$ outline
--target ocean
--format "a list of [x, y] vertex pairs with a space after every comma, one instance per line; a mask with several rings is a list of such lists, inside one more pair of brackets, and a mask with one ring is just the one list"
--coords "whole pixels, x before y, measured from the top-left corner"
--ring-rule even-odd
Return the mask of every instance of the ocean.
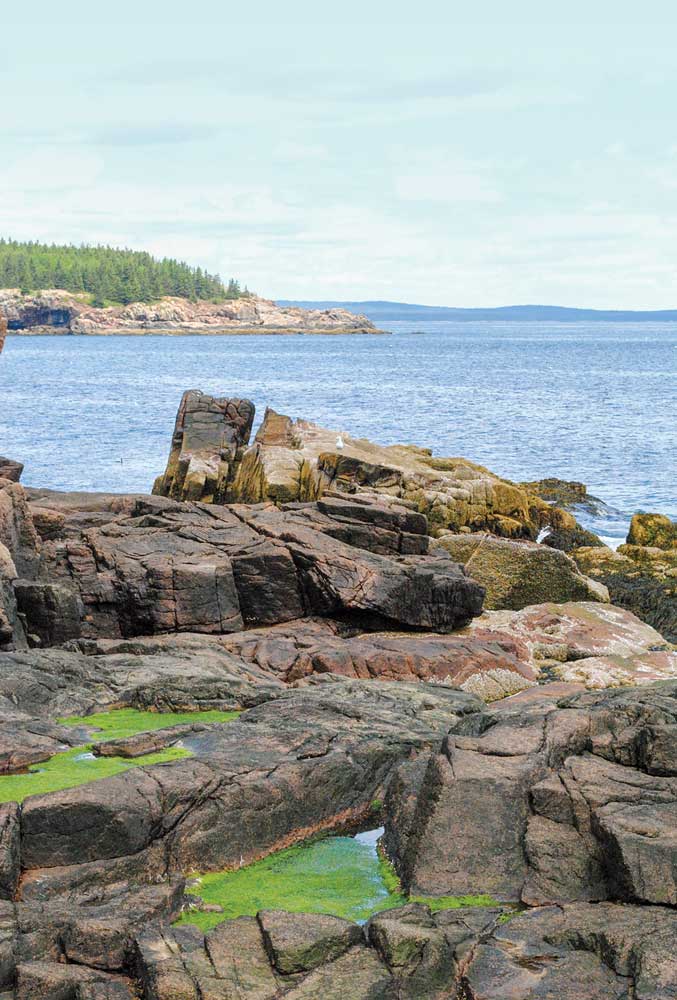
[[258, 424], [267, 405], [295, 417], [300, 416], [348, 434], [386, 443], [405, 442], [431, 447], [437, 455], [465, 456], [514, 481], [553, 477], [580, 480], [609, 506], [599, 515], [581, 514], [580, 520], [614, 542], [623, 541], [632, 512], [659, 511], [677, 519], [677, 323], [636, 323], [399, 322], [390, 324], [391, 336], [8, 337], [0, 362], [0, 453], [25, 462], [24, 484], [67, 490], [148, 491], [166, 461], [177, 407], [183, 390], [196, 387], [210, 394], [244, 396], [256, 402]]

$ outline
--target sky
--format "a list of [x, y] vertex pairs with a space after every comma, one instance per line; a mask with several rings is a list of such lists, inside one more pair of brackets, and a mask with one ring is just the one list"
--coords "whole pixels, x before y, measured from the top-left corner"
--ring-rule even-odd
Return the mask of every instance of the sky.
[[203, 0], [197, 4], [119, 0], [113, 5], [36, 2], [21, 11], [4, 11], [0, 85], [0, 230], [4, 236], [60, 242], [108, 243], [175, 257], [239, 280], [265, 297], [299, 299], [381, 299], [469, 307], [532, 303], [605, 308], [677, 308], [677, 61], [674, 57], [677, 8], [671, 3], [577, 2], [560, 5], [527, 2], [412, 2], [260, 3], [249, 6]]

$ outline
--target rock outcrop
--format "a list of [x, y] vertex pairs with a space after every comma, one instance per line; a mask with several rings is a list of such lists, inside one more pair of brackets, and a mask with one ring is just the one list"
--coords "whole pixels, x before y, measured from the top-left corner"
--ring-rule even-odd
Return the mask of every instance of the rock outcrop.
[[549, 603], [527, 607], [520, 611], [488, 611], [473, 621], [463, 632], [469, 636], [487, 641], [511, 642], [519, 659], [542, 681], [553, 680], [586, 685], [591, 688], [603, 688], [624, 685], [639, 685], [677, 677], [677, 649], [653, 628], [628, 611], [617, 607], [587, 602], [557, 604]]
[[58, 290], [48, 290], [25, 296], [17, 289], [0, 289], [0, 317], [8, 321], [9, 333], [102, 335], [111, 334], [225, 334], [229, 333], [276, 334], [382, 334], [366, 317], [338, 308], [320, 310], [278, 305], [271, 301], [254, 296], [214, 303], [207, 301], [192, 302], [185, 298], [166, 297], [156, 302], [99, 308], [90, 305], [89, 296]]
[[677, 524], [664, 515], [645, 513], [640, 513], [633, 516], [627, 538], [627, 544], [635, 546], [646, 546], [669, 550], [677, 550]]
[[441, 548], [448, 552], [454, 560], [462, 564], [485, 589], [485, 608], [489, 610], [508, 609], [518, 610], [530, 605], [543, 603], [549, 601], [559, 603], [570, 601], [600, 601], [608, 603], [609, 595], [604, 586], [582, 575], [575, 562], [561, 551], [526, 541], [497, 538], [488, 534], [454, 534], [445, 532], [435, 542], [435, 548]]
[[21, 895], [25, 900], [50, 898], [63, 892], [83, 892], [86, 887], [107, 886], [126, 880], [151, 883], [168, 874], [236, 866], [313, 835], [365, 818], [397, 763], [437, 746], [450, 725], [462, 715], [479, 710], [482, 703], [472, 695], [439, 685], [334, 681], [286, 692], [244, 713], [237, 722], [214, 725], [183, 738], [182, 745], [194, 755], [151, 767], [138, 767], [104, 780], [26, 799], [21, 807], [16, 857], [21, 867]]
[[12, 649], [23, 644], [23, 634], [20, 622], [18, 618], [14, 584], [18, 576], [17, 571], [8, 548], [0, 541], [0, 650]]
[[521, 901], [529, 905], [608, 900], [677, 907], [677, 846], [674, 833], [677, 820], [677, 762], [674, 739], [677, 722], [677, 680], [644, 688], [580, 694], [554, 703], [544, 694], [529, 704], [502, 702], [500, 708], [467, 717], [452, 728], [440, 754], [432, 755], [426, 768], [406, 764], [391, 789], [386, 832], [387, 844], [407, 889], [427, 896], [485, 892], [502, 901]]
[[23, 464], [5, 457], [0, 456], [0, 479], [4, 479], [13, 482], [19, 482], [24, 468]]
[[[68, 494], [23, 488], [16, 475], [0, 478], [0, 784], [19, 800], [0, 802], [0, 996], [17, 1000], [427, 1000], [544, 1000], [553, 996], [602, 1000], [676, 1000], [677, 870], [677, 650], [651, 626], [612, 604], [565, 553], [530, 541], [545, 524], [570, 543], [577, 561], [596, 579], [635, 568], [672, 580], [673, 546], [583, 547], [572, 515], [462, 459], [437, 459], [414, 447], [382, 448], [270, 412], [251, 446], [252, 404], [188, 392], [182, 401], [166, 471], [153, 495]], [[220, 907], [184, 890], [188, 873], [230, 870], [320, 835], [379, 826], [408, 904], [374, 914], [364, 927], [336, 916], [265, 909], [202, 931], [178, 917], [196, 909], [210, 919]], [[239, 711], [241, 715], [171, 720], [101, 741], [79, 717], [117, 708], [160, 712]], [[59, 790], [37, 795], [27, 768], [56, 769], [60, 755], [119, 773], [69, 778]], [[433, 913], [420, 899], [458, 904]], [[664, 540], [663, 526], [651, 522], [651, 541]]]
[[39, 583], [20, 587], [17, 596], [29, 630], [47, 645], [81, 637], [128, 637], [168, 631], [226, 633], [257, 625], [269, 625], [313, 614], [347, 618], [356, 624], [447, 631], [481, 613], [483, 592], [445, 553], [426, 554], [425, 519], [400, 506], [371, 503], [346, 504], [339, 500], [280, 509], [276, 507], [214, 506], [147, 497], [100, 497], [95, 512], [72, 512], [68, 496], [37, 497], [43, 520], [47, 508], [64, 518], [59, 533], [43, 540]]
[[[410, 508], [426, 516], [431, 535], [443, 530], [486, 530], [505, 537], [534, 538], [546, 524], [557, 530], [574, 530], [577, 526], [573, 516], [479, 466], [461, 458], [434, 458], [429, 450], [412, 446], [380, 446], [340, 431], [325, 429], [302, 419], [295, 421], [268, 408], [253, 443], [230, 459], [225, 497], [229, 502], [256, 503], [270, 501], [279, 504], [317, 500], [326, 493], [346, 493], [367, 498], [377, 495], [397, 499]], [[203, 460], [216, 469], [221, 461], [221, 433], [230, 434], [230, 418], [225, 415], [228, 406], [242, 406], [242, 400], [215, 400], [202, 395], [200, 404], [215, 414], [220, 406], [224, 413], [223, 428], [213, 425], [208, 442], [202, 442]], [[169, 487], [164, 476], [155, 484], [154, 493], [166, 493]], [[184, 406], [183, 402], [176, 423], [180, 428]], [[177, 447], [174, 443], [169, 463], [171, 468]], [[207, 489], [205, 499], [213, 496]]]
[[155, 494], [175, 499], [198, 500], [210, 503], [225, 502], [234, 464], [240, 456], [241, 450], [248, 443], [255, 412], [253, 404], [248, 400], [212, 398], [195, 389], [183, 394], [176, 420], [170, 455], [165, 473], [156, 480], [153, 490]]

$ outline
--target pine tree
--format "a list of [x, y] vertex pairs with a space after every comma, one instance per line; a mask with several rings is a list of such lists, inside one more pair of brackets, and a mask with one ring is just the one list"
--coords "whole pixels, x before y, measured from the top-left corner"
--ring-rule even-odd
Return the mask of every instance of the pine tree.
[[21, 242], [0, 238], [0, 288], [19, 288], [26, 294], [40, 288], [61, 288], [75, 293], [86, 292], [92, 296], [94, 304], [100, 305], [118, 302], [151, 301], [166, 295], [176, 295], [196, 300], [236, 298], [250, 293], [241, 290], [238, 282], [232, 278], [226, 287], [219, 276], [210, 274], [200, 267], [195, 268], [174, 259], [157, 260], [147, 253], [116, 249], [106, 246], [40, 244], [36, 242]]

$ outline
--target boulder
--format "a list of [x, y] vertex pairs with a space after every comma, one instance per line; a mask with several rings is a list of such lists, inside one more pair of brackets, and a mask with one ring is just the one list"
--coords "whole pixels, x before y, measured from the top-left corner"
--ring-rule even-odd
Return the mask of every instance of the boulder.
[[11, 482], [19, 482], [24, 468], [23, 464], [0, 455], [0, 479], [5, 479]]
[[403, 766], [386, 799], [386, 847], [396, 863], [406, 891], [429, 896], [487, 893], [501, 901], [519, 900], [530, 905], [605, 900], [677, 906], [677, 839], [677, 757], [671, 748], [677, 723], [677, 680], [639, 688], [578, 694], [554, 703], [546, 699], [512, 704], [461, 719], [451, 729], [440, 754], [431, 754], [426, 769]]
[[547, 602], [561, 603], [571, 601], [609, 601], [608, 594], [603, 586], [584, 577], [573, 560], [562, 552], [531, 542], [497, 538], [487, 534], [444, 534], [433, 543], [448, 552], [454, 560], [464, 565], [468, 573], [486, 589], [485, 608], [489, 610], [504, 609], [518, 610], [527, 606]]
[[677, 524], [664, 515], [652, 513], [640, 513], [633, 516], [627, 538], [627, 544], [638, 546], [649, 546], [667, 550], [672, 549], [677, 549]]
[[266, 950], [278, 972], [285, 975], [310, 971], [337, 958], [354, 945], [361, 943], [363, 937], [359, 926], [352, 922], [331, 915], [317, 914], [289, 913], [282, 911], [263, 910], [259, 912], [258, 919]]
[[190, 390], [183, 394], [175, 424], [170, 455], [164, 475], [158, 478], [153, 488], [154, 493], [180, 500], [200, 500], [206, 502], [221, 502], [225, 497], [234, 466], [240, 451], [248, 442], [255, 411], [254, 405], [248, 400], [210, 397], [197, 390]]
[[616, 550], [584, 547], [576, 550], [572, 555], [581, 570], [608, 588], [613, 603], [628, 609], [660, 632], [668, 641], [677, 642], [677, 548], [662, 548], [645, 545], [624, 544]]

